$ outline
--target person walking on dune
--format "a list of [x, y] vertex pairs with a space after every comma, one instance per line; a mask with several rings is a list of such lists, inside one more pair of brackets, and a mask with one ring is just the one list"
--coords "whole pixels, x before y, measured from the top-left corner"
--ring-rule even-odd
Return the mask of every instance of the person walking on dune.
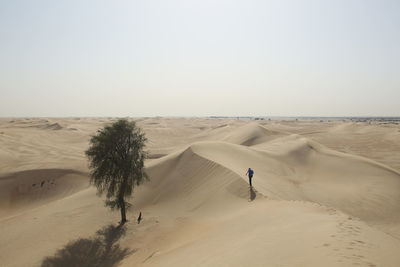
[[251, 168], [248, 168], [247, 173], [246, 171], [246, 175], [248, 175], [249, 179], [249, 184], [251, 188], [252, 186], [252, 179], [254, 172]]

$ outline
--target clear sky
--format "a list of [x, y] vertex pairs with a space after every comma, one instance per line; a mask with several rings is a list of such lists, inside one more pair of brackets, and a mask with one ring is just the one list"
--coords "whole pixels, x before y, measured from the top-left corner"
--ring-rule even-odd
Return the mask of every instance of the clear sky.
[[42, 1], [0, 0], [0, 117], [27, 116], [204, 116], [214, 115], [235, 116], [400, 116], [400, 1], [356, 0], [295, 0], [291, 1], [245, 0], [164, 0], [120, 1], [116, 0]]

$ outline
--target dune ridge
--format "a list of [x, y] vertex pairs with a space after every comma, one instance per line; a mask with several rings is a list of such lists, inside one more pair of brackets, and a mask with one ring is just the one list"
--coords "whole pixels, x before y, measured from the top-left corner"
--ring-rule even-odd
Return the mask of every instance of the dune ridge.
[[196, 209], [208, 202], [207, 208], [212, 208], [209, 206], [218, 206], [218, 201], [213, 198], [237, 198], [246, 199], [249, 197], [248, 186], [246, 182], [242, 177], [226, 167], [195, 152], [192, 145], [183, 150], [176, 152], [152, 162], [146, 167], [146, 171], [151, 178], [150, 182], [145, 184], [142, 188], [138, 188], [136, 198], [136, 205], [141, 207], [147, 203], [156, 204], [164, 204], [170, 201], [175, 210], [187, 211]]
[[[311, 201], [339, 209], [342, 211], [370, 222], [375, 222], [379, 224], [383, 221], [390, 223], [400, 223], [400, 190], [400, 174], [395, 170], [371, 160], [330, 150], [315, 142], [302, 138], [296, 138], [296, 142], [288, 143], [285, 137], [280, 148], [287, 147], [280, 152], [271, 152], [222, 143], [215, 143], [197, 144], [193, 146], [196, 152], [225, 166], [239, 175], [243, 174], [247, 167], [255, 168], [254, 186], [265, 196], [278, 199]], [[218, 147], [218, 149], [211, 149], [211, 147]]]
[[[268, 148], [268, 142], [262, 149], [238, 145], [218, 141], [193, 143], [183, 150], [152, 162], [148, 167], [149, 174], [154, 180], [149, 183], [161, 189], [164, 195], [172, 189], [171, 195], [179, 199], [177, 195], [184, 191], [183, 185], [188, 184], [198, 189], [197, 183], [201, 183], [203, 187], [201, 195], [208, 189], [207, 196], [216, 188], [216, 180], [221, 181], [220, 189], [230, 188], [235, 184], [240, 186], [235, 194], [246, 198], [248, 194], [247, 180], [244, 175], [248, 167], [252, 167], [256, 172], [253, 182], [260, 195], [273, 199], [309, 201], [337, 209], [376, 225], [394, 235], [394, 233], [384, 225], [400, 224], [400, 174], [396, 170], [369, 159], [334, 151], [306, 138], [298, 136], [290, 136], [274, 140]], [[161, 196], [156, 193], [157, 196], [139, 196], [146, 201], [150, 199], [157, 199]], [[197, 194], [189, 189], [186, 194]], [[149, 190], [153, 194], [159, 191]]]
[[[270, 240], [273, 232], [265, 235], [264, 231], [270, 227], [277, 229], [288, 227], [292, 229], [290, 220], [296, 221], [295, 227], [303, 229], [304, 236], [299, 236], [296, 228], [292, 236], [274, 236], [273, 247], [268, 248], [279, 255], [277, 261], [289, 267], [298, 260], [317, 265], [322, 262], [327, 266], [349, 266], [355, 263], [365, 266], [374, 266], [376, 262], [386, 261], [387, 266], [395, 266], [399, 259], [394, 248], [399, 246], [400, 242], [396, 235], [399, 229], [391, 226], [399, 224], [399, 193], [397, 189], [400, 184], [400, 175], [393, 169], [368, 159], [333, 151], [316, 142], [297, 136], [291, 136], [276, 140], [269, 151], [267, 145], [260, 149], [218, 141], [193, 143], [184, 149], [152, 162], [147, 168], [150, 175], [155, 179], [138, 192], [137, 198], [159, 206], [156, 213], [168, 216], [186, 216], [195, 211], [194, 218], [204, 222], [203, 234], [182, 240], [171, 250], [171, 243], [149, 259], [145, 259], [146, 266], [173, 266], [193, 263], [193, 259], [197, 259], [203, 264], [218, 266], [226, 264], [230, 266], [242, 266], [249, 263], [239, 256], [243, 253], [253, 259], [256, 266], [264, 266], [265, 252], [248, 248], [253, 247], [249, 242], [254, 242], [264, 249], [267, 248], [262, 240]], [[256, 202], [249, 207], [246, 201], [250, 193], [244, 173], [248, 165], [257, 170], [253, 182], [257, 192]], [[336, 253], [326, 235], [327, 231], [334, 237], [339, 234], [346, 241], [340, 245], [334, 241], [337, 246], [346, 246], [345, 242], [350, 245], [347, 249], [351, 251], [363, 251], [358, 254]], [[321, 250], [321, 258], [313, 257], [314, 263], [306, 258], [312, 246], [326, 248]], [[379, 242], [386, 239], [385, 248], [369, 250], [365, 244]], [[286, 261], [278, 248], [291, 250], [295, 255]], [[313, 235], [313, 240], [306, 243], [295, 243], [296, 238], [307, 239], [307, 235]], [[330, 173], [329, 177], [320, 176], [319, 169], [323, 168], [325, 174]], [[368, 175], [365, 179], [358, 177], [359, 170]], [[207, 246], [215, 247], [216, 251], [210, 255]], [[138, 201], [139, 210], [147, 206]], [[344, 254], [346, 259], [353, 259], [352, 263], [341, 259]], [[220, 254], [229, 254], [227, 258], [221, 259]], [[278, 141], [283, 149], [276, 151]], [[274, 255], [267, 252], [269, 259], [274, 259]], [[278, 217], [279, 225], [275, 224], [274, 216]], [[125, 263], [134, 263], [133, 259], [127, 259]], [[180, 229], [175, 233], [180, 236], [181, 231], [189, 231]], [[198, 227], [196, 222], [189, 229]], [[366, 238], [363, 234], [367, 232], [371, 235]], [[282, 209], [288, 213], [282, 217]], [[382, 182], [377, 189], [376, 182]], [[298, 222], [300, 215], [304, 221]], [[151, 188], [153, 182], [157, 189]], [[302, 251], [298, 255], [293, 251]], [[311, 166], [316, 166], [310, 173]], [[227, 236], [234, 236], [227, 241]], [[341, 175], [346, 177], [333, 178]], [[224, 249], [219, 249], [223, 243]], [[351, 166], [347, 166], [350, 159]], [[311, 233], [307, 230], [311, 226]]]
[[250, 123], [243, 126], [233, 131], [226, 137], [225, 137], [223, 141], [246, 146], [251, 146], [266, 142], [282, 136], [288, 135], [288, 133], [280, 131], [267, 129], [263, 126], [259, 124], [254, 122], [255, 123]]

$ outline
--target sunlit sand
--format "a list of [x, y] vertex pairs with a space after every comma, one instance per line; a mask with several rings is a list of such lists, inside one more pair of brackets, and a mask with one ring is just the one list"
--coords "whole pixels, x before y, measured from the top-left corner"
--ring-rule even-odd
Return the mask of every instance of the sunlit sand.
[[[128, 212], [128, 222], [124, 228], [118, 228], [119, 212], [109, 210], [89, 182], [87, 163], [84, 152], [88, 147], [88, 140], [98, 129], [115, 120], [110, 118], [30, 119], [3, 119], [0, 123], [0, 266], [64, 266], [90, 258], [93, 264], [110, 264], [105, 266], [373, 266], [398, 267], [400, 262], [400, 125], [395, 121], [335, 119], [287, 119], [259, 120], [228, 118], [141, 118], [135, 119], [147, 135], [149, 156], [145, 166], [151, 180], [134, 189], [132, 202], [133, 206]], [[249, 188], [246, 171], [250, 166], [254, 171], [253, 188]], [[142, 211], [142, 221], [137, 223], [138, 213]]]

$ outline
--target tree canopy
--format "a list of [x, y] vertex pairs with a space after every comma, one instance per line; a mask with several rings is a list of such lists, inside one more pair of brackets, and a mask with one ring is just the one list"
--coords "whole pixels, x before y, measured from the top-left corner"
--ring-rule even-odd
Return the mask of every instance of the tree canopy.
[[129, 203], [125, 201], [125, 198], [131, 196], [135, 185], [139, 185], [148, 178], [144, 170], [144, 161], [147, 155], [144, 150], [147, 139], [141, 129], [137, 127], [135, 122], [121, 119], [109, 126], [106, 126], [102, 129], [98, 130], [97, 134], [91, 137], [89, 149], [85, 152], [89, 160], [91, 183], [96, 186], [100, 195], [106, 192], [106, 205], [113, 209], [116, 208], [121, 210], [121, 223], [126, 222], [126, 208], [129, 207]]

